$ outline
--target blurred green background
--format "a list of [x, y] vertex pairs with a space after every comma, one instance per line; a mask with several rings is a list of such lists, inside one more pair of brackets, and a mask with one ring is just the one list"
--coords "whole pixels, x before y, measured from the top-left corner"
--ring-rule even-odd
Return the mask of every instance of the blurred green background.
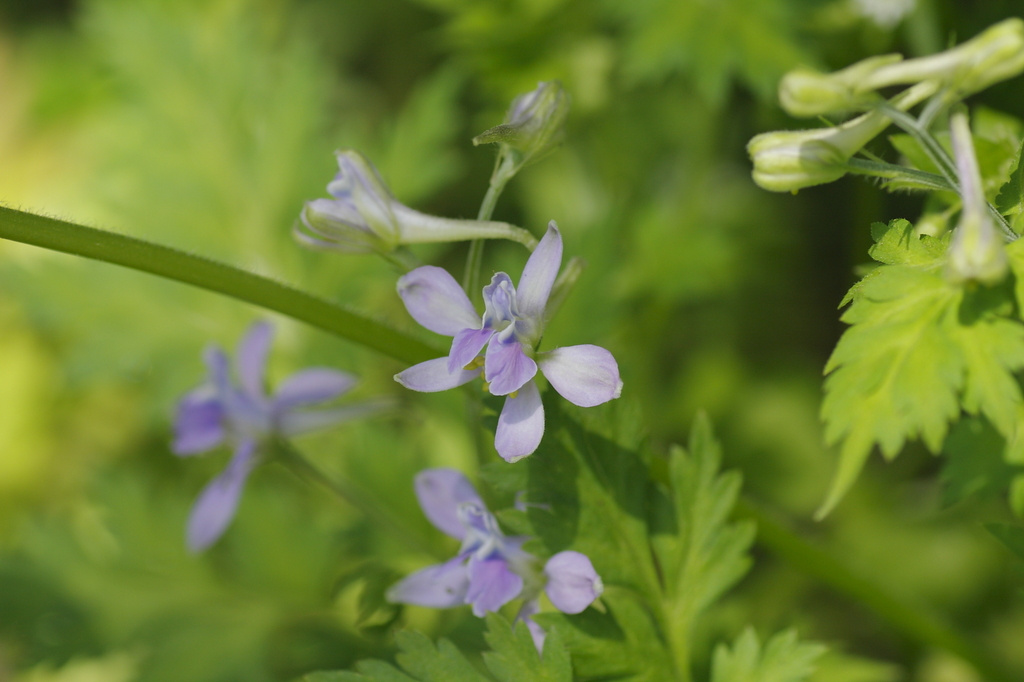
[[[514, 180], [494, 215], [540, 234], [550, 218], [561, 225], [568, 253], [584, 256], [590, 266], [548, 333], [549, 344], [598, 343], [616, 353], [626, 385], [624, 396], [642, 408], [655, 450], [682, 439], [696, 410], [708, 409], [725, 443], [727, 462], [743, 470], [748, 493], [881, 585], [946, 617], [1009, 661], [1024, 667], [1023, 571], [980, 525], [1006, 516], [998, 484], [954, 505], [943, 504], [941, 460], [914, 448], [890, 467], [875, 460], [839, 511], [820, 525], [810, 521], [830, 478], [835, 456], [820, 444], [821, 369], [842, 328], [836, 307], [866, 256], [871, 221], [918, 217], [921, 201], [852, 178], [792, 196], [768, 195], [751, 183], [744, 145], [758, 131], [797, 126], [774, 103], [780, 74], [800, 63], [833, 69], [884, 50], [926, 55], [1021, 10], [1014, 0], [0, 0], [0, 202], [189, 249], [286, 280], [365, 310], [420, 335], [394, 293], [395, 273], [379, 259], [302, 251], [289, 233], [303, 201], [324, 195], [338, 147], [358, 148], [376, 163], [400, 200], [423, 211], [472, 218], [487, 186], [494, 150], [471, 147], [470, 137], [500, 121], [512, 96], [558, 78], [574, 98], [565, 147]], [[479, 650], [482, 623], [465, 611], [381, 607], [380, 592], [395, 577], [430, 562], [278, 466], [260, 468], [245, 493], [237, 521], [217, 547], [198, 559], [184, 552], [183, 527], [191, 502], [228, 455], [179, 461], [167, 449], [175, 399], [204, 377], [199, 352], [211, 339], [232, 347], [248, 323], [267, 314], [234, 301], [135, 273], [7, 242], [0, 244], [0, 682], [181, 682], [281, 680], [391, 652], [390, 627], [408, 626]], [[324, 467], [356, 481], [439, 547], [448, 542], [422, 519], [411, 490], [412, 475], [423, 466], [456, 466], [474, 476], [479, 463], [461, 395], [408, 396], [391, 381], [398, 364], [284, 319], [277, 319], [272, 376], [311, 364], [330, 364], [363, 377], [355, 398], [391, 393], [403, 401], [401, 412], [306, 438], [298, 444]], [[699, 634], [705, 649], [750, 621], [765, 634], [791, 625], [849, 655], [884, 661], [885, 665], [836, 658], [815, 679], [834, 682], [970, 682], [977, 679], [947, 655], [922, 649], [859, 606], [799, 574], [769, 554], [757, 554], [755, 568]], [[1019, 78], [989, 90], [971, 103], [1024, 117], [1024, 93]], [[517, 245], [491, 245], [485, 268], [518, 272], [525, 255]], [[422, 259], [460, 271], [465, 244], [419, 249]]]

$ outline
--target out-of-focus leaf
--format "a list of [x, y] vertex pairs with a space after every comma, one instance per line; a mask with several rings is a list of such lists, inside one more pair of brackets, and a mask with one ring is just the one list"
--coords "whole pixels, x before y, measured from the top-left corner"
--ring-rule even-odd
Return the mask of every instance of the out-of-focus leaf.
[[986, 525], [986, 529], [1005, 545], [1005, 547], [1019, 558], [1024, 560], [1024, 528], [1007, 524], [991, 523]]
[[824, 646], [800, 642], [795, 631], [787, 631], [774, 636], [763, 647], [753, 629], [747, 629], [737, 640], [731, 649], [725, 645], [719, 645], [715, 652], [712, 668], [712, 682], [802, 682], [815, 671], [815, 661], [826, 651]]
[[1005, 492], [1016, 470], [1004, 461], [1005, 440], [983, 417], [964, 417], [950, 430], [943, 447], [943, 453], [947, 458], [941, 477], [944, 484], [943, 495], [943, 504], [952, 505], [974, 494], [1000, 492]]
[[502, 616], [492, 613], [487, 618], [488, 628], [486, 638], [492, 650], [483, 654], [485, 663], [494, 677], [490, 678], [477, 671], [448, 640], [441, 639], [436, 646], [421, 634], [410, 632], [398, 632], [396, 638], [400, 651], [395, 658], [401, 670], [383, 661], [363, 661], [356, 665], [358, 672], [338, 671], [313, 673], [305, 677], [305, 682], [487, 682], [492, 679], [501, 682], [571, 682], [573, 678], [569, 655], [557, 632], [550, 633], [545, 640], [543, 654], [539, 654], [524, 622], [518, 622], [513, 628]]
[[612, 15], [625, 22], [627, 34], [623, 68], [629, 77], [642, 81], [657, 81], [674, 72], [683, 71], [693, 79], [702, 93], [713, 102], [721, 102], [732, 79], [736, 76], [766, 99], [773, 96], [776, 84], [784, 72], [800, 63], [811, 63], [814, 59], [804, 51], [793, 35], [795, 7], [779, 0], [764, 0], [754, 3], [737, 0], [723, 0], [712, 3], [649, 0], [627, 3], [610, 0], [605, 3]]

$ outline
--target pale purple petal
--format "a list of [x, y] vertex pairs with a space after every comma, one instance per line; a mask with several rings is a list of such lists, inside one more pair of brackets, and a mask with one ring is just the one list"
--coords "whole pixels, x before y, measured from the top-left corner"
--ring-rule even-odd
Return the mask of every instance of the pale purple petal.
[[536, 375], [538, 368], [536, 362], [525, 355], [521, 345], [518, 341], [512, 340], [505, 342], [500, 341], [496, 338], [489, 344], [485, 358], [485, 378], [489, 383], [489, 392], [494, 395], [506, 395], [519, 389]]
[[474, 502], [484, 509], [486, 507], [472, 484], [460, 471], [448, 468], [434, 468], [419, 472], [415, 478], [415, 492], [423, 512], [433, 525], [446, 534], [458, 540], [463, 540], [466, 530], [459, 518], [458, 511], [459, 505], [468, 502]]
[[243, 388], [251, 397], [264, 397], [265, 370], [270, 346], [273, 336], [273, 327], [267, 322], [262, 321], [252, 324], [240, 342], [237, 351], [237, 357], [238, 376]]
[[482, 294], [485, 304], [485, 313], [483, 319], [483, 326], [490, 327], [496, 327], [502, 322], [512, 322], [520, 313], [517, 301], [516, 291], [510, 277], [505, 272], [498, 272], [493, 275], [490, 283], [483, 288]]
[[224, 417], [224, 408], [211, 386], [203, 386], [186, 394], [179, 402], [175, 422], [175, 438], [171, 450], [178, 455], [189, 455], [207, 451], [221, 444], [225, 436], [223, 421]]
[[537, 600], [530, 600], [524, 602], [517, 615], [514, 622], [523, 621], [527, 627], [530, 633], [538, 653], [542, 653], [544, 642], [546, 638], [546, 632], [531, 617], [541, 611]]
[[223, 400], [232, 392], [229, 375], [229, 361], [223, 349], [216, 345], [209, 345], [204, 349], [203, 357], [208, 370], [210, 381], [218, 393], [219, 397]]
[[448, 359], [448, 371], [452, 372], [466, 366], [475, 359], [494, 333], [493, 329], [483, 328], [485, 329], [465, 329], [455, 334]]
[[397, 290], [411, 316], [423, 327], [440, 334], [453, 337], [463, 329], [480, 327], [480, 316], [474, 309], [467, 295], [451, 275], [442, 268], [434, 266], [421, 266], [401, 277], [397, 284]]
[[516, 398], [507, 397], [499, 418], [495, 438], [495, 447], [499, 455], [507, 461], [513, 462], [533, 453], [539, 445], [544, 433], [544, 412], [539, 391], [535, 382], [531, 381], [521, 387]]
[[191, 512], [187, 528], [187, 547], [193, 554], [203, 551], [219, 539], [235, 516], [244, 484], [256, 463], [255, 454], [256, 444], [250, 440], [244, 440], [239, 445], [227, 468], [210, 483], [201, 493]]
[[517, 288], [517, 298], [520, 315], [538, 320], [542, 318], [552, 287], [561, 265], [563, 246], [561, 237], [555, 222], [551, 220], [546, 233], [528, 260]]
[[397, 382], [409, 389], [422, 392], [436, 392], [446, 390], [460, 386], [480, 376], [479, 370], [468, 371], [460, 369], [454, 372], [448, 372], [448, 357], [442, 357], [415, 365], [398, 374], [394, 377]]
[[389, 602], [410, 604], [435, 608], [449, 608], [464, 604], [469, 583], [469, 574], [462, 557], [456, 557], [447, 562], [426, 567], [406, 577], [387, 591], [386, 597]]
[[275, 430], [282, 435], [289, 437], [324, 429], [351, 420], [370, 416], [391, 409], [395, 406], [395, 401], [388, 399], [378, 399], [357, 404], [319, 410], [291, 411], [282, 414], [277, 417]]
[[551, 557], [546, 564], [544, 572], [548, 580], [545, 591], [554, 606], [564, 613], [576, 614], [581, 612], [603, 593], [603, 584], [588, 557], [581, 553], [573, 551], [563, 551]]
[[561, 348], [538, 354], [537, 358], [542, 372], [554, 389], [567, 400], [581, 407], [591, 407], [607, 402], [620, 396], [623, 384], [620, 378], [617, 364], [611, 353], [605, 349], [594, 345], [580, 345]]
[[273, 397], [274, 409], [280, 413], [295, 407], [331, 400], [350, 390], [358, 381], [351, 374], [327, 368], [310, 368], [293, 373], [278, 386]]
[[523, 586], [523, 579], [518, 575], [509, 569], [507, 562], [498, 555], [483, 560], [471, 559], [469, 563], [469, 576], [470, 584], [465, 596], [465, 603], [472, 604], [474, 616], [482, 617], [488, 612], [496, 611], [502, 606], [518, 596]]

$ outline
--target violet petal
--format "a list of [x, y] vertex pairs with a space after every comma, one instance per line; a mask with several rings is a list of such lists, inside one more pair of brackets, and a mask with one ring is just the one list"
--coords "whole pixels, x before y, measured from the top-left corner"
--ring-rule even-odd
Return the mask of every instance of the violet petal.
[[563, 551], [551, 557], [546, 564], [544, 572], [548, 579], [545, 591], [554, 606], [564, 613], [576, 614], [581, 612], [603, 593], [603, 584], [588, 557], [581, 553], [573, 551]]
[[530, 633], [538, 653], [543, 653], [543, 647], [546, 636], [544, 629], [533, 620], [532, 616], [540, 612], [538, 601], [535, 599], [524, 602], [517, 615], [513, 624], [520, 621], [524, 622]]
[[494, 329], [484, 328], [482, 329], [463, 329], [455, 335], [448, 359], [448, 372], [453, 372], [466, 366], [475, 359], [494, 333]]
[[207, 485], [200, 495], [192, 509], [187, 527], [187, 548], [194, 553], [201, 552], [218, 540], [230, 524], [236, 513], [244, 485], [256, 462], [255, 454], [256, 446], [255, 441], [243, 440], [239, 445], [227, 468]]
[[496, 611], [502, 606], [518, 596], [523, 586], [523, 579], [518, 575], [509, 569], [507, 562], [499, 556], [493, 556], [482, 560], [471, 558], [469, 564], [469, 587], [465, 596], [465, 602], [472, 604], [474, 616], [482, 617], [488, 612]]
[[410, 604], [435, 608], [448, 608], [462, 605], [465, 601], [466, 593], [469, 586], [469, 574], [462, 557], [455, 557], [447, 562], [426, 567], [411, 574], [390, 588], [385, 595], [388, 602]]
[[461, 541], [467, 531], [459, 518], [458, 511], [459, 505], [468, 502], [475, 502], [485, 509], [486, 507], [472, 484], [460, 471], [448, 468], [434, 468], [421, 471], [416, 476], [414, 485], [417, 498], [424, 513], [434, 526], [446, 534]]
[[524, 269], [517, 288], [517, 300], [520, 314], [526, 317], [537, 319], [542, 318], [552, 287], [561, 265], [563, 246], [562, 239], [555, 222], [551, 220], [545, 235], [529, 258]]
[[273, 336], [273, 328], [268, 322], [260, 321], [252, 324], [239, 343], [236, 358], [239, 379], [243, 388], [251, 397], [264, 397], [265, 370], [269, 351]]
[[411, 390], [423, 392], [436, 392], [446, 390], [460, 386], [476, 378], [481, 374], [478, 370], [469, 371], [460, 369], [454, 372], [448, 372], [448, 357], [442, 357], [415, 365], [398, 374], [394, 377], [397, 382]]
[[605, 349], [594, 345], [580, 345], [560, 348], [538, 354], [537, 359], [541, 370], [553, 388], [566, 399], [580, 407], [592, 407], [620, 397], [622, 385], [617, 364], [611, 353]]
[[505, 461], [513, 462], [533, 453], [540, 444], [544, 431], [544, 412], [540, 394], [535, 382], [529, 381], [520, 388], [516, 398], [507, 397], [499, 418], [495, 438], [495, 446], [498, 453]]
[[504, 341], [493, 339], [489, 345], [485, 357], [485, 378], [489, 383], [489, 392], [494, 395], [506, 395], [518, 390], [535, 376], [538, 370], [536, 362], [532, 359], [526, 356], [520, 343], [514, 340]]
[[279, 413], [300, 406], [331, 400], [350, 390], [356, 383], [356, 378], [350, 374], [327, 368], [309, 368], [292, 374], [279, 385], [273, 396], [274, 409]]
[[468, 297], [452, 276], [442, 268], [434, 266], [421, 266], [401, 277], [397, 284], [397, 290], [410, 315], [423, 327], [440, 334], [453, 337], [463, 329], [480, 327], [480, 317], [473, 307]]
[[171, 450], [178, 455], [189, 455], [207, 451], [221, 444], [225, 436], [223, 421], [225, 415], [223, 406], [212, 387], [204, 386], [187, 393], [179, 402], [174, 426], [176, 435]]

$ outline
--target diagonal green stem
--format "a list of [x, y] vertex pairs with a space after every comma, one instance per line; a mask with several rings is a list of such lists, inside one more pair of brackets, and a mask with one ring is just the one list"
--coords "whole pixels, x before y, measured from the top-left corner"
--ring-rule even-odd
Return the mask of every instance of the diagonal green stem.
[[350, 482], [340, 478], [328, 476], [288, 442], [279, 439], [275, 444], [275, 453], [278, 460], [300, 477], [310, 482], [323, 486], [337, 497], [361, 512], [369, 519], [375, 522], [409, 547], [442, 560], [450, 558], [435, 549], [423, 538], [413, 532], [391, 514], [389, 510]]
[[406, 363], [417, 363], [443, 355], [443, 351], [431, 347], [414, 338], [352, 310], [281, 283], [216, 261], [132, 237], [0, 206], [0, 238], [6, 239], [123, 266], [220, 293], [288, 316]]
[[937, 616], [900, 600], [878, 585], [852, 571], [831, 555], [807, 541], [774, 519], [770, 515], [748, 500], [740, 499], [736, 504], [735, 517], [753, 519], [757, 525], [757, 542], [801, 571], [862, 604], [910, 638], [922, 644], [947, 651], [970, 663], [987, 682], [1014, 682], [1021, 679], [1020, 674], [1012, 674], [968, 639], [948, 626]]

